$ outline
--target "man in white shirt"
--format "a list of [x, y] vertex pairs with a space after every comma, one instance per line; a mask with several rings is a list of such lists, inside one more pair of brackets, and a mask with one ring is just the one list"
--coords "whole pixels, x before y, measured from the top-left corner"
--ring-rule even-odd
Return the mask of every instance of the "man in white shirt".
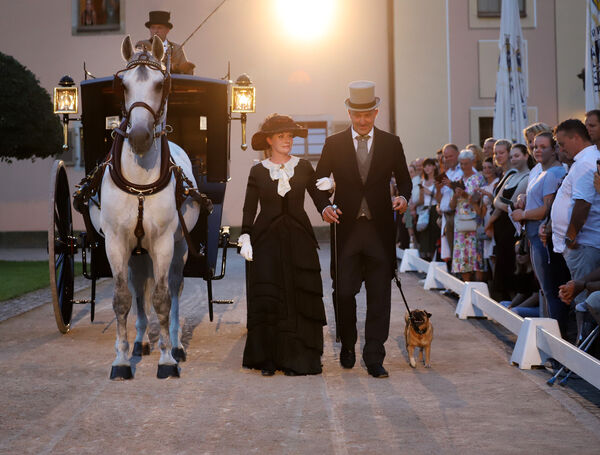
[[[600, 266], [600, 196], [595, 190], [593, 183], [594, 177], [597, 167], [596, 163], [600, 158], [600, 153], [591, 140], [585, 125], [579, 120], [570, 119], [559, 124], [555, 130], [555, 135], [561, 150], [574, 160], [574, 162], [557, 193], [551, 212], [552, 226], [552, 238], [555, 252], [562, 253], [572, 276], [573, 280], [579, 280]], [[576, 303], [584, 301], [585, 292], [575, 298]]]
[[443, 214], [441, 230], [442, 231], [441, 244], [441, 259], [451, 259], [453, 250], [454, 230], [454, 211], [450, 207], [450, 201], [454, 193], [450, 186], [450, 182], [458, 181], [463, 178], [463, 173], [458, 162], [459, 151], [457, 145], [449, 143], [443, 146], [442, 150], [444, 162], [445, 176], [440, 182], [436, 182], [436, 197], [440, 205], [440, 210]]

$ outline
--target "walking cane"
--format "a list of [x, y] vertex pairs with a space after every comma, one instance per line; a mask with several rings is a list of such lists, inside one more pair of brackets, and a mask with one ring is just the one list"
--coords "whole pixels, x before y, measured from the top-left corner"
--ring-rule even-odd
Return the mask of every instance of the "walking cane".
[[[334, 311], [336, 331], [336, 342], [340, 343], [339, 326], [339, 321], [340, 319], [338, 301], [338, 268], [337, 245], [337, 223], [333, 221], [332, 226], [332, 243], [334, 266], [334, 278], [333, 276], [334, 284]], [[336, 204], [332, 205], [333, 210], [337, 213], [338, 208]]]

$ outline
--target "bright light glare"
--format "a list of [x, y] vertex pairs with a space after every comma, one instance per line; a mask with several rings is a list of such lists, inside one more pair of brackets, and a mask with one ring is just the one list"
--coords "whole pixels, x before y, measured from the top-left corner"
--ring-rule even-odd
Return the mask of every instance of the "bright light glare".
[[335, 0], [277, 0], [277, 10], [283, 26], [286, 31], [296, 38], [307, 39], [314, 39], [324, 34], [333, 17]]

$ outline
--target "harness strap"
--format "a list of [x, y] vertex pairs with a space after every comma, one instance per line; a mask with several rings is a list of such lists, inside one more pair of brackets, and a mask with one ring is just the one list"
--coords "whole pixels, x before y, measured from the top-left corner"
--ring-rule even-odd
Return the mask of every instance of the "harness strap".
[[[179, 219], [183, 234], [187, 244], [189, 252], [192, 257], [199, 258], [205, 256], [205, 248], [202, 244], [199, 249], [196, 249], [193, 241], [183, 218], [182, 207], [188, 196], [199, 203], [201, 211], [210, 214], [213, 209], [212, 201], [204, 194], [199, 192], [197, 189], [193, 187], [192, 183], [185, 175], [180, 166], [172, 168], [176, 179], [176, 206]], [[183, 185], [186, 184], [187, 188]]]
[[143, 227], [144, 197], [143, 195], [138, 195], [138, 217], [136, 226], [134, 232], [135, 237], [137, 238], [137, 242], [136, 246], [133, 251], [133, 254], [140, 255], [146, 253], [146, 250], [143, 249], [141, 244], [142, 238], [146, 235]]
[[[169, 184], [171, 176], [171, 167], [173, 164], [170, 156], [170, 152], [166, 135], [161, 136], [161, 167], [160, 174], [157, 180], [150, 184], [137, 184], [129, 181], [123, 176], [121, 168], [121, 158], [124, 139], [123, 135], [117, 134], [113, 142], [110, 154], [110, 165], [109, 169], [111, 177], [116, 185], [122, 190], [130, 194], [137, 195], [148, 195], [158, 193]], [[128, 119], [124, 119], [119, 128], [122, 130]]]

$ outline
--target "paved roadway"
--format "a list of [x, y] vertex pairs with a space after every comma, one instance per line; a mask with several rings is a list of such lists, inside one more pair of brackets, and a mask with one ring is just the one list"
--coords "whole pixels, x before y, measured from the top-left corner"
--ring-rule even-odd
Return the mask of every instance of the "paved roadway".
[[[477, 320], [461, 321], [454, 317], [455, 300], [422, 289], [415, 274], [404, 275], [404, 290], [412, 306], [432, 311], [435, 330], [431, 369], [409, 368], [403, 344], [404, 308], [397, 290], [393, 291], [391, 332], [385, 365], [390, 372], [390, 379], [371, 379], [362, 363], [351, 370], [340, 369], [333, 325], [325, 327], [324, 372], [321, 376], [265, 378], [240, 366], [245, 338], [245, 300], [242, 260], [233, 253], [229, 262], [226, 280], [215, 283], [215, 298], [233, 298], [233, 306], [217, 306], [214, 323], [208, 321], [204, 281], [188, 278], [182, 301], [181, 314], [189, 359], [181, 367], [181, 379], [156, 380], [157, 351], [135, 364], [135, 380], [115, 383], [107, 379], [114, 354], [115, 325], [111, 304], [111, 280], [105, 280], [99, 285], [96, 321], [90, 324], [88, 308], [78, 308], [72, 332], [63, 336], [57, 331], [50, 303], [0, 323], [0, 364], [3, 370], [0, 391], [0, 454], [35, 453], [111, 453], [120, 454], [143, 453], [315, 453], [336, 454], [375, 453], [446, 454], [598, 453], [600, 442], [598, 392], [586, 397], [572, 389], [550, 388], [544, 382], [549, 376], [545, 370], [521, 371], [509, 364], [512, 337], [494, 323]], [[29, 298], [43, 303], [48, 297], [42, 291]], [[360, 299], [359, 325], [364, 323], [364, 300]], [[325, 267], [329, 252], [326, 246], [321, 252], [321, 262]], [[332, 320], [331, 299], [326, 297], [328, 319]], [[323, 279], [328, 292], [329, 279]]]

